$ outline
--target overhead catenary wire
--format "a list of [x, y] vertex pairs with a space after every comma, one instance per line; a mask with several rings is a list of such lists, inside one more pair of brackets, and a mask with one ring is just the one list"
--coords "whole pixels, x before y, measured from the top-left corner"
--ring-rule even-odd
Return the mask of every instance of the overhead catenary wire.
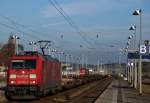
[[12, 24], [17, 25], [24, 27], [26, 27], [22, 24], [18, 23], [17, 22], [13, 20], [8, 17], [1, 14], [0, 13], [0, 17], [1, 17], [6, 20], [10, 21]]
[[[10, 23], [17, 28], [20, 28], [21, 27], [25, 31], [25, 30], [29, 32], [32, 32], [27, 34], [29, 34], [29, 36], [32, 35], [34, 36], [34, 38], [38, 39], [39, 40], [41, 39], [41, 37], [43, 37], [43, 36], [40, 36], [40, 34], [43, 34], [43, 32], [42, 33], [36, 30], [34, 30], [27, 26], [27, 25], [24, 25], [25, 24], [19, 23], [11, 18], [7, 16], [0, 14], [0, 17], [10, 22]], [[31, 34], [32, 33], [32, 34]], [[36, 34], [36, 35], [35, 35]]]
[[[73, 24], [73, 28], [74, 26], [78, 34], [80, 34], [80, 35], [84, 40], [86, 43], [90, 44], [92, 45], [90, 46], [95, 45], [99, 42], [97, 40], [89, 37], [88, 39], [92, 40], [94, 43], [93, 44], [86, 39], [88, 38], [84, 38], [88, 36], [84, 36], [88, 33], [86, 32], [81, 31], [75, 23], [75, 21], [74, 23], [68, 14], [67, 14], [57, 1], [58, 0], [48, 0], [52, 5], [65, 19], [72, 27]], [[102, 32], [97, 31], [99, 32], [94, 32], [97, 33], [106, 33], [104, 34], [109, 33], [110, 33], [115, 30], [108, 30], [110, 31], [106, 30], [108, 31], [102, 31], [104, 32], [100, 31]], [[126, 32], [123, 30], [121, 30], [121, 32]]]
[[[90, 42], [86, 39], [88, 38], [85, 38], [85, 33], [80, 30], [79, 28], [72, 20], [69, 16], [63, 9], [56, 0], [48, 0], [51, 5], [58, 11], [58, 13], [62, 15], [69, 25], [81, 36], [84, 41], [85, 42], [89, 45], [93, 47], [94, 45]], [[90, 47], [86, 47], [89, 48], [90, 50]]]
[[[27, 43], [25, 42], [29, 40], [32, 38], [36, 39], [36, 41], [42, 39], [40, 38], [36, 35], [35, 35], [28, 33], [30, 31], [34, 33], [38, 34], [40, 33], [29, 28], [25, 25], [17, 22], [14, 20], [6, 16], [0, 14], [0, 18], [1, 17], [9, 22], [8, 24], [0, 22], [0, 25], [7, 28], [14, 30], [20, 33], [19, 35], [21, 35], [25, 38], [20, 38], [24, 41], [23, 42]], [[27, 30], [25, 31], [24, 29], [28, 29], [28, 32]], [[20, 28], [20, 27], [23, 28], [23, 30], [21, 29]], [[25, 34], [27, 35], [24, 35]]]
[[[29, 39], [34, 38], [36, 42], [37, 41], [41, 39], [39, 36], [40, 35], [33, 35], [33, 33], [36, 34], [42, 34], [36, 31], [31, 29], [25, 25], [17, 22], [14, 20], [8, 17], [1, 14], [0, 13], [0, 17], [1, 17], [6, 20], [10, 22], [12, 24], [10, 25], [14, 25], [13, 26], [7, 25], [9, 24], [1, 23], [0, 21], [0, 25], [4, 26], [5, 27], [16, 31], [20, 33], [21, 33], [21, 35], [22, 35], [27, 38], [25, 39], [27, 40], [31, 40]], [[29, 33], [31, 30], [32, 34], [30, 33]], [[22, 34], [26, 34], [27, 35], [24, 35]], [[22, 27], [22, 29], [19, 28]], [[26, 30], [27, 32], [25, 32]]]
[[[18, 25], [20, 29], [20, 26], [22, 28], [30, 30], [28, 32], [30, 31], [34, 33], [39, 34], [40, 34], [40, 33], [31, 29], [23, 24], [19, 23], [14, 20], [13, 20], [10, 18], [6, 16], [0, 14], [0, 16], [8, 21], [13, 25], [16, 27], [17, 31], [18, 31], [20, 32], [19, 28], [18, 30]], [[85, 41], [89, 43], [91, 45], [93, 44], [91, 43], [86, 39], [88, 38], [85, 38], [85, 36], [81, 34], [85, 34], [81, 32], [78, 27], [71, 19], [69, 16], [64, 16], [67, 15], [64, 11], [63, 8], [60, 7], [57, 1], [54, 2], [61, 8], [59, 9], [58, 10], [62, 9], [61, 10], [63, 11], [59, 11], [63, 13], [61, 14], [66, 14], [63, 16], [67, 18], [65, 19], [68, 19], [71, 26], [72, 25], [75, 29], [76, 27], [76, 30], [84, 40]], [[34, 34], [34, 38], [40, 39], [37, 34], [35, 37], [35, 35]], [[87, 45], [87, 48], [92, 49], [94, 48], [90, 48], [94, 46], [88, 47]], [[28, 34], [30, 35], [30, 33], [25, 33]], [[25, 31], [20, 31], [22, 32], [23, 32]], [[32, 36], [33, 38], [33, 33]], [[6, 25], [5, 26], [6, 28]], [[8, 28], [8, 25], [7, 26]], [[13, 28], [14, 30], [14, 27]]]
[[[28, 35], [24, 35], [24, 34], [28, 34], [30, 33], [26, 32], [22, 30], [21, 30], [18, 28], [14, 26], [11, 26], [11, 25], [0, 22], [0, 25], [7, 28], [14, 30], [20, 33], [18, 36], [21, 35], [24, 37], [20, 39], [23, 40], [24, 44], [25, 43], [28, 41], [29, 43], [29, 40], [32, 41], [29, 39], [34, 38], [35, 40], [34, 41], [36, 42], [41, 39], [39, 39], [39, 38], [34, 35], [30, 35], [32, 34]], [[56, 48], [54, 45], [53, 43], [54, 48]], [[51, 42], [54, 43], [54, 41]], [[26, 38], [26, 39], [25, 40], [25, 38]], [[35, 38], [36, 38], [37, 39], [35, 39]]]
[[[4, 26], [5, 27], [16, 31], [20, 33], [26, 34], [30, 34], [26, 32], [14, 27], [7, 24], [1, 23], [0, 21], [0, 25]], [[34, 38], [38, 38], [36, 36], [32, 35], [30, 35], [30, 37]], [[24, 34], [23, 36], [25, 37]]]
[[[4, 19], [8, 21], [14, 26], [18, 29], [20, 27], [24, 28], [22, 29], [27, 29], [29, 33], [30, 30], [31, 32], [36, 34], [40, 34], [40, 33], [29, 28], [25, 25], [17, 22], [14, 20], [8, 17], [1, 14], [0, 13], [0, 17], [2, 17]], [[39, 39], [41, 38], [36, 35], [28, 33], [29, 35], [30, 36], [31, 36], [37, 39]], [[13, 26], [13, 28], [14, 28], [14, 27]]]
[[[75, 22], [73, 22], [69, 15], [66, 13], [57, 1], [58, 0], [53, 0], [56, 5], [58, 8], [63, 14], [64, 15], [66, 16], [67, 20], [69, 20], [71, 23], [75, 28], [76, 30], [77, 28], [76, 32], [77, 30], [77, 34], [78, 32], [81, 37], [82, 35], [82, 39], [86, 40], [84, 41], [90, 44], [92, 46], [90, 47], [87, 46], [88, 49], [96, 49], [92, 47], [94, 46], [92, 45], [96, 44], [97, 42], [98, 41], [94, 39], [89, 37], [88, 38], [84, 38], [88, 36], [85, 36], [89, 33], [81, 31], [77, 25], [76, 26]], [[92, 40], [93, 42], [95, 44], [92, 44], [92, 42], [89, 42], [88, 39]], [[52, 0], [51, 1], [52, 3]], [[108, 32], [108, 31], [107, 30], [107, 32]], [[91, 34], [91, 33], [90, 32], [90, 34]], [[97, 35], [98, 35], [98, 34], [97, 33]]]
[[[33, 33], [38, 34], [42, 34], [37, 31], [31, 29], [25, 25], [21, 23], [19, 23], [12, 19], [8, 17], [1, 14], [0, 13], [0, 17], [1, 17], [10, 22], [12, 22], [10, 23], [16, 27], [13, 27], [7, 24], [1, 23], [0, 25], [2, 25], [6, 27], [17, 31], [24, 34], [30, 34], [25, 36], [29, 36], [35, 39], [37, 40], [35, 41], [41, 40], [41, 38], [37, 36], [39, 36], [40, 35], [35, 35], [25, 32], [24, 31], [19, 29], [18, 27], [21, 27], [28, 30], [28, 32], [31, 31]], [[27, 41], [29, 39], [28, 37]], [[52, 41], [53, 43], [55, 42], [53, 41]]]
[[[14, 30], [20, 33], [26, 33], [20, 30], [13, 27], [12, 27], [6, 24], [0, 23], [0, 25], [1, 25], [7, 28]], [[25, 38], [21, 38], [21, 39], [23, 42], [26, 42], [26, 40], [29, 40], [29, 38], [26, 37]], [[11, 34], [15, 34], [11, 32]], [[25, 39], [26, 38], [26, 39]]]

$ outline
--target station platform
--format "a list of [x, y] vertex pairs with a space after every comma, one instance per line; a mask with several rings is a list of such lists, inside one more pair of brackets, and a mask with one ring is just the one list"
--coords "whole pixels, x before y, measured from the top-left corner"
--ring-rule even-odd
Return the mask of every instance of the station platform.
[[139, 95], [138, 91], [130, 86], [127, 82], [128, 81], [125, 81], [121, 79], [116, 79], [118, 80], [114, 80], [102, 94], [102, 96], [101, 94], [95, 102], [96, 103], [150, 103], [150, 94], [146, 94], [144, 93], [141, 95]]

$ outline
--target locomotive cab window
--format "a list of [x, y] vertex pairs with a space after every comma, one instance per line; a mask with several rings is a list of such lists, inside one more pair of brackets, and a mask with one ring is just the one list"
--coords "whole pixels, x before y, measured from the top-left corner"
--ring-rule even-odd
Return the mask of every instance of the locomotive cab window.
[[36, 68], [36, 60], [25, 60], [25, 68], [34, 69]]
[[11, 65], [13, 69], [22, 68], [23, 68], [24, 62], [24, 60], [12, 60]]
[[29, 69], [36, 69], [36, 60], [12, 60], [11, 65], [12, 69], [22, 69], [20, 68]]

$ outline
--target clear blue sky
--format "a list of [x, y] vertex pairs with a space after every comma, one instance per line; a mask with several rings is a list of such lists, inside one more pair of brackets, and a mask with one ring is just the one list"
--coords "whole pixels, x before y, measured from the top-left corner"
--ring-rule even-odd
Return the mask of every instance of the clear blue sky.
[[[64, 10], [71, 18], [80, 29], [81, 31], [85, 32], [84, 37], [89, 42], [93, 45], [92, 46], [85, 43], [79, 34], [75, 32], [75, 31], [54, 8], [47, 0], [0, 0], [0, 42], [6, 42], [11, 31], [21, 37], [20, 42], [24, 43], [24, 47], [28, 48], [27, 44], [29, 41], [42, 39], [45, 40], [50, 40], [54, 41], [56, 47], [60, 50], [64, 50], [75, 55], [80, 56], [80, 54], [84, 53], [89, 55], [89, 62], [94, 63], [101, 58], [108, 58], [105, 60], [103, 59], [104, 62], [112, 61], [117, 61], [118, 55], [118, 51], [120, 48], [124, 48], [127, 41], [127, 37], [132, 33], [128, 29], [131, 24], [138, 24], [138, 17], [132, 16], [132, 12], [136, 9], [142, 8], [143, 12], [143, 37], [149, 39], [150, 37], [150, 20], [149, 22], [150, 14], [150, 5], [149, 7], [150, 1], [148, 0], [56, 0]], [[61, 40], [60, 35], [64, 36], [63, 40]], [[96, 49], [87, 49], [87, 47], [94, 48]], [[96, 36], [98, 33], [99, 37], [97, 39]], [[83, 46], [83, 48], [80, 48], [81, 43]], [[113, 45], [113, 48], [109, 47]]]

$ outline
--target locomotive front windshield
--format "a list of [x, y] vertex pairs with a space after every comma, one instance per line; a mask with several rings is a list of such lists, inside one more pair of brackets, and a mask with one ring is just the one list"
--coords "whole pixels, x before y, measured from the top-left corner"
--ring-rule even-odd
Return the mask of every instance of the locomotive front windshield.
[[11, 67], [14, 69], [23, 69], [21, 68], [28, 69], [35, 69], [36, 67], [36, 60], [12, 60], [11, 63]]

